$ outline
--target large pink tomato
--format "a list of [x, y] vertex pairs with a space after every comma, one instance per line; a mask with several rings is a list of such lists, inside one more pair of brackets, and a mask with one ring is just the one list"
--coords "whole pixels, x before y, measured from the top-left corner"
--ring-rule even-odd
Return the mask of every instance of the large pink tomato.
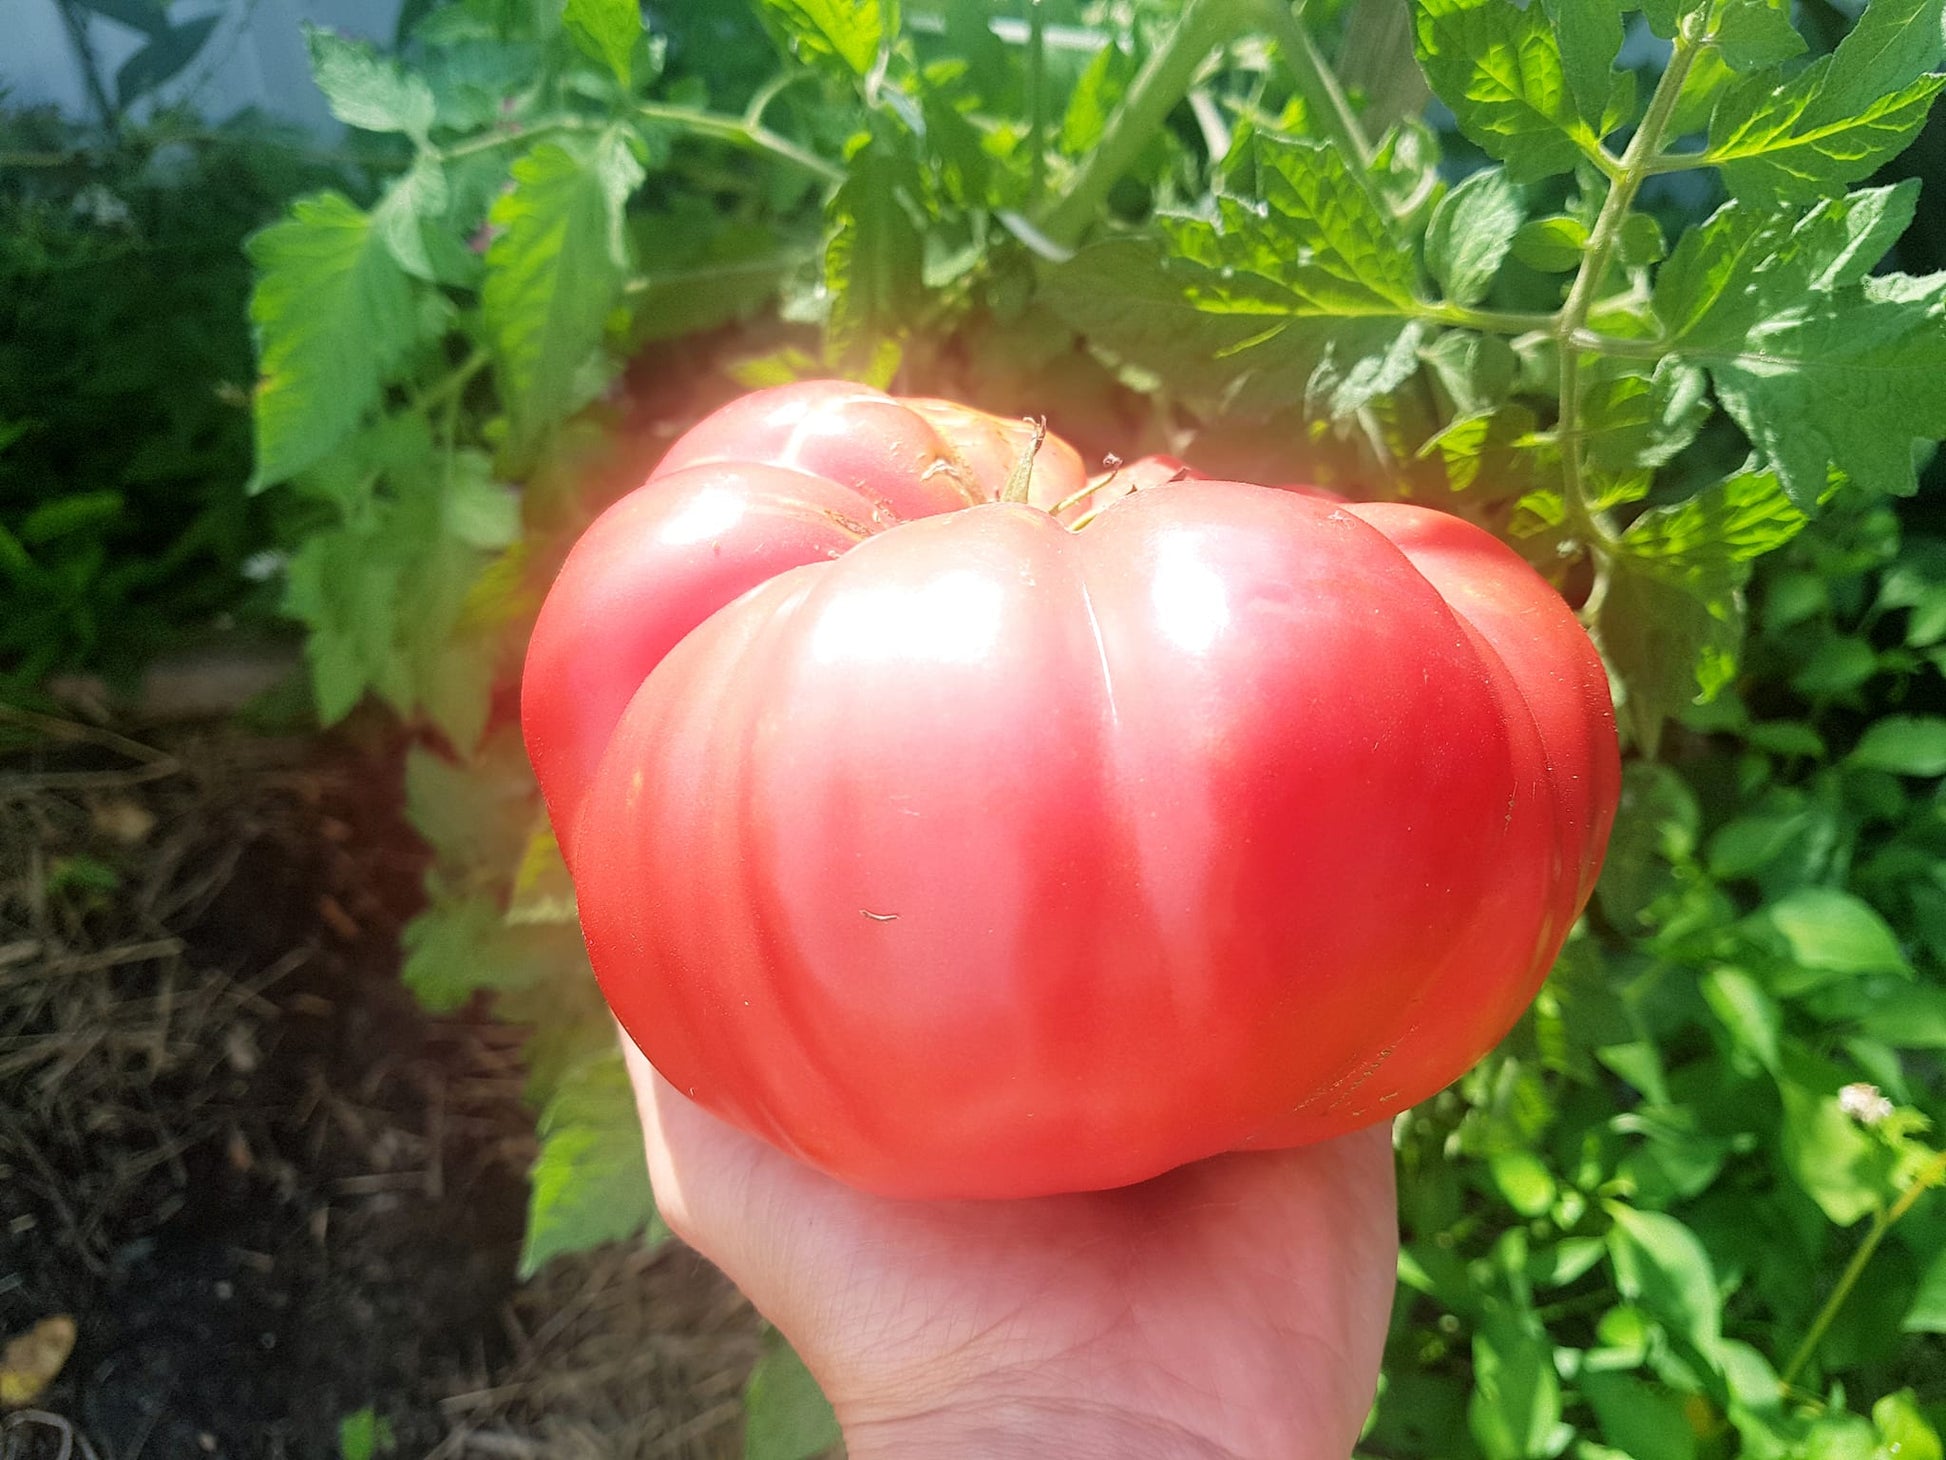
[[1228, 1149], [1308, 1143], [1384, 1119], [1451, 1082], [1502, 1037], [1531, 998], [1593, 886], [1617, 800], [1617, 750], [1604, 669], [1569, 609], [1511, 550], [1457, 518], [1404, 505], [1356, 505], [1148, 467], [1090, 498], [1076, 453], [1051, 438], [1035, 454], [1026, 503], [999, 500], [1035, 433], [959, 407], [821, 381], [754, 393], [702, 422], [577, 544], [544, 606], [525, 667], [525, 737], [572, 873], [593, 964], [620, 1022], [672, 1084], [717, 1114], [858, 1187], [907, 1197], [1005, 1197], [1121, 1186]]

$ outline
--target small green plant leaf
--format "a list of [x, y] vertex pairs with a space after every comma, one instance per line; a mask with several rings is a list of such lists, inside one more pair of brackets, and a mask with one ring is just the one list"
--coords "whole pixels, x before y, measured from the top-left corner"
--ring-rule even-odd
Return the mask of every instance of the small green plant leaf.
[[308, 24], [303, 28], [314, 78], [335, 116], [348, 125], [365, 131], [403, 133], [424, 147], [434, 119], [436, 101], [425, 78], [406, 70], [391, 58], [378, 55], [368, 44], [346, 38], [330, 30]]
[[564, 27], [580, 49], [593, 60], [608, 67], [624, 91], [633, 86], [632, 66], [634, 50], [643, 33], [640, 0], [567, 0], [562, 17]]
[[1491, 168], [1472, 174], [1444, 197], [1432, 215], [1425, 238], [1426, 265], [1450, 301], [1471, 306], [1485, 298], [1522, 222], [1523, 210], [1520, 198], [1503, 169]]
[[1872, 907], [1852, 893], [1829, 887], [1802, 887], [1755, 914], [1758, 925], [1771, 931], [1802, 975], [1794, 984], [1799, 989], [1832, 979], [1875, 973], [1910, 975], [1911, 969], [1892, 930]]
[[1832, 53], [1786, 81], [1774, 70], [1759, 73], [1725, 91], [1712, 116], [1707, 157], [1718, 166], [1732, 195], [1746, 200], [1803, 200], [1831, 193], [1872, 173], [1915, 138], [1946, 78], [1929, 73], [1946, 51], [1941, 22], [1942, 0], [1871, 0], [1859, 22]]
[[1609, 1251], [1620, 1292], [1630, 1301], [1641, 1306], [1706, 1357], [1715, 1352], [1721, 1339], [1721, 1301], [1710, 1256], [1693, 1230], [1668, 1213], [1639, 1210], [1621, 1203], [1607, 1204], [1613, 1223], [1609, 1233]]
[[1891, 772], [1898, 775], [1929, 778], [1946, 775], [1946, 716], [1886, 716], [1870, 725], [1847, 760], [1852, 765]]
[[1572, 170], [1598, 139], [1578, 111], [1557, 40], [1544, 5], [1517, 6], [1502, 0], [1414, 0], [1416, 51], [1430, 86], [1452, 111], [1462, 131], [1490, 155], [1506, 164], [1514, 181], [1529, 181]]
[[1780, 1146], [1786, 1167], [1832, 1223], [1845, 1228], [1883, 1207], [1889, 1195], [1895, 1156], [1885, 1143], [1865, 1132], [1841, 1107], [1835, 1091], [1840, 1077], [1827, 1074], [1818, 1062], [1799, 1057], [1777, 1084], [1785, 1112]]
[[600, 381], [589, 377], [588, 363], [598, 359], [607, 320], [626, 280], [629, 258], [622, 218], [624, 205], [645, 176], [623, 130], [616, 126], [590, 142], [541, 142], [512, 166], [513, 189], [495, 202], [491, 218], [502, 231], [488, 250], [482, 298], [504, 389], [521, 439], [527, 443], [584, 403]]
[[763, 12], [798, 58], [813, 62], [835, 61], [857, 78], [864, 78], [875, 67], [882, 45], [899, 30], [897, 0], [762, 0]]
[[923, 302], [923, 234], [916, 215], [921, 182], [915, 161], [902, 142], [875, 138], [850, 160], [850, 175], [828, 204], [825, 279], [831, 302], [827, 328], [827, 346], [837, 358], [853, 361], [867, 358], [881, 342], [903, 340], [910, 332]]
[[1716, 52], [1729, 67], [1738, 71], [1749, 71], [1779, 64], [1805, 51], [1805, 40], [1791, 24], [1788, 6], [1776, 5], [1770, 0], [1728, 0], [1715, 11], [1712, 33]]
[[1512, 255], [1520, 262], [1542, 273], [1570, 273], [1579, 266], [1589, 239], [1587, 225], [1580, 220], [1566, 215], [1552, 215], [1527, 222], [1518, 229], [1512, 244]]
[[519, 1269], [522, 1278], [531, 1276], [553, 1257], [650, 1232], [650, 1240], [658, 1240], [642, 1132], [627, 1069], [618, 1050], [612, 1050], [567, 1070], [538, 1119], [541, 1151], [530, 1175], [531, 1191], [528, 1226]]
[[1618, 0], [1543, 0], [1545, 12], [1554, 30], [1562, 60], [1563, 72], [1580, 116], [1591, 124], [1599, 124], [1610, 102], [1614, 78], [1613, 65], [1623, 38], [1622, 14], [1624, 7]]
[[1561, 1395], [1550, 1343], [1510, 1317], [1497, 1315], [1472, 1336], [1474, 1387], [1468, 1407], [1468, 1423], [1473, 1437], [1488, 1460], [1535, 1460], [1550, 1453], [1561, 1419]]
[[1693, 1460], [1697, 1452], [1697, 1436], [1685, 1413], [1680, 1399], [1624, 1372], [1583, 1372], [1576, 1386], [1595, 1412], [1603, 1439], [1619, 1453], [1635, 1460]]
[[372, 1460], [393, 1450], [395, 1443], [391, 1422], [369, 1406], [341, 1417], [338, 1429], [338, 1448], [340, 1460]]
[[1946, 1334], [1946, 1248], [1942, 1248], [1928, 1264], [1903, 1320], [1902, 1329], [1907, 1332]]
[[842, 1437], [829, 1401], [794, 1350], [774, 1331], [745, 1388], [744, 1460], [811, 1460], [831, 1449]]
[[260, 378], [256, 400], [257, 463], [252, 485], [260, 488], [284, 481], [316, 463], [354, 431], [377, 400], [382, 387], [423, 334], [424, 316], [416, 306], [411, 282], [375, 230], [371, 219], [338, 193], [324, 193], [297, 201], [288, 220], [271, 225], [250, 241], [250, 256], [260, 272], [249, 310], [258, 333]]

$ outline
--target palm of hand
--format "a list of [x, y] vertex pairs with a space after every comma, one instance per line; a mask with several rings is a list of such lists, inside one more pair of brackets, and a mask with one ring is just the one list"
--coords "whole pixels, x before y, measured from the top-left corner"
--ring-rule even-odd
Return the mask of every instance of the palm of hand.
[[1391, 1155], [1385, 1127], [1309, 1148], [1226, 1155], [1120, 1191], [1010, 1202], [900, 1203], [855, 1192], [713, 1118], [668, 1087], [625, 1040], [641, 1106], [658, 1206], [669, 1227], [722, 1268], [796, 1346], [835, 1404], [855, 1460], [877, 1453], [979, 1455], [1059, 1453], [1342, 1460], [1371, 1404], [1389, 1310], [1396, 1251]]

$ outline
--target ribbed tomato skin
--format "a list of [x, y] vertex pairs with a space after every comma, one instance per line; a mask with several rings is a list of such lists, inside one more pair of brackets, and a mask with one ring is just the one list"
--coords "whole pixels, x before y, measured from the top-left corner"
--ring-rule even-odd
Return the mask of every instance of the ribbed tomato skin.
[[899, 1197], [1012, 1197], [1125, 1185], [1227, 1149], [1312, 1142], [1386, 1118], [1454, 1080], [1501, 1038], [1533, 995], [1593, 887], [1615, 809], [1620, 772], [1606, 677], [1590, 642], [1560, 598], [1505, 546], [1459, 519], [1409, 506], [1354, 504], [1145, 466], [1056, 519], [1049, 510], [1085, 485], [1077, 456], [1042, 445], [1029, 504], [997, 502], [1029, 429], [933, 401], [905, 405], [856, 386], [816, 382], [748, 396], [695, 428], [647, 484], [596, 522], [565, 565], [536, 626], [522, 697], [527, 742], [572, 872], [592, 962], [620, 1022], [669, 1081], [711, 1110], [855, 1186]]

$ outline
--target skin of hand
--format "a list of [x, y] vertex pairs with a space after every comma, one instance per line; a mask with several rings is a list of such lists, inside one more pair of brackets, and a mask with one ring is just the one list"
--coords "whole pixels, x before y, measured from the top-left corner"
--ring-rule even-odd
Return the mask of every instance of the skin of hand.
[[660, 1213], [672, 1231], [721, 1268], [795, 1347], [834, 1405], [852, 1460], [996, 1460], [1057, 1454], [1075, 1460], [1346, 1460], [1372, 1404], [1395, 1280], [1397, 1233], [1389, 1126], [1306, 1148], [1222, 1155], [1127, 1189], [1026, 1200], [929, 1203], [890, 1200], [857, 1192], [719, 1120], [672, 1089], [623, 1037], [646, 1133], [649, 1169]]

